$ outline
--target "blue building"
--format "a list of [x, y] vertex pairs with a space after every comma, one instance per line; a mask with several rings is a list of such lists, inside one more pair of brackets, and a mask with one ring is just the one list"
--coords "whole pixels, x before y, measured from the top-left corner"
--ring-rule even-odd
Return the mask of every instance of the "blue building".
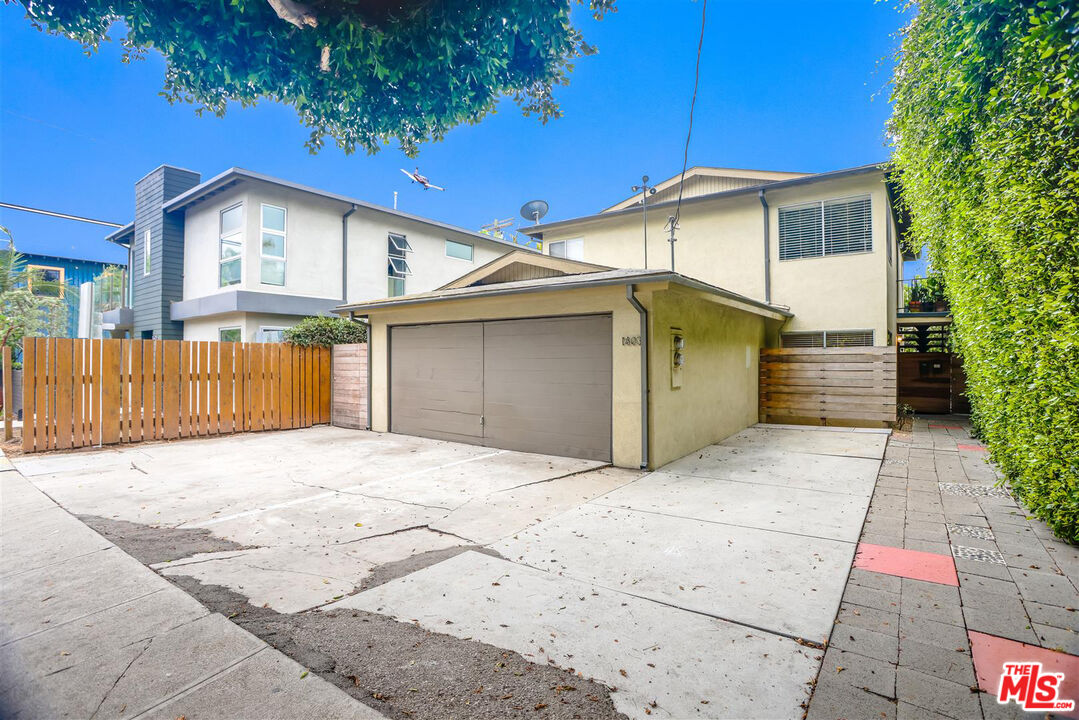
[[19, 252], [25, 259], [27, 269], [36, 270], [46, 281], [64, 284], [70, 288], [72, 310], [69, 314], [67, 337], [78, 337], [78, 318], [79, 286], [85, 282], [92, 282], [107, 267], [111, 265], [125, 266], [125, 263], [109, 263], [91, 260]]

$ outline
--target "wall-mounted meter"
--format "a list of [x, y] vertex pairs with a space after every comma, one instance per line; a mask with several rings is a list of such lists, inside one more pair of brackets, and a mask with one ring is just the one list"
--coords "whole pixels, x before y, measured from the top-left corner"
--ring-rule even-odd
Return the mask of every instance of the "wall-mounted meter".
[[683, 370], [686, 360], [686, 346], [684, 334], [680, 329], [675, 328], [671, 328], [671, 388], [676, 389], [682, 387], [683, 374]]

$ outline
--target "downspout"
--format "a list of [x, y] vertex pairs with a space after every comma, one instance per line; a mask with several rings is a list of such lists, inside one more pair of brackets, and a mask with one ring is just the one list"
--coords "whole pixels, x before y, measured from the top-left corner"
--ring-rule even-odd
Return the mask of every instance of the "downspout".
[[765, 195], [765, 191], [763, 188], [759, 190], [758, 196], [762, 206], [763, 216], [764, 260], [764, 286], [765, 302], [770, 304], [771, 300], [770, 275], [770, 228], [769, 207]]
[[639, 302], [635, 296], [635, 287], [629, 283], [626, 287], [626, 298], [637, 311], [640, 319], [641, 389], [641, 458], [640, 469], [647, 469], [649, 465], [648, 417], [649, 382], [648, 377], [648, 312]]
[[348, 303], [347, 290], [348, 282], [347, 278], [348, 266], [348, 218], [358, 209], [356, 204], [352, 204], [350, 208], [342, 217], [342, 303]]

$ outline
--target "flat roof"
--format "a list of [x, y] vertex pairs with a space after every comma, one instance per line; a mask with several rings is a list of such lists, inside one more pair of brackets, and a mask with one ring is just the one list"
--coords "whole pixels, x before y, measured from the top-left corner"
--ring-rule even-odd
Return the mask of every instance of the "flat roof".
[[[756, 193], [762, 190], [778, 189], [876, 172], [887, 172], [890, 163], [885, 162], [809, 175], [786, 180], [771, 181], [726, 191], [691, 197], [682, 199], [682, 205], [691, 205], [720, 198]], [[640, 209], [637, 205], [617, 210], [608, 210], [593, 214], [565, 220], [535, 225], [520, 229], [520, 233], [533, 237], [537, 237], [547, 230], [593, 221], [630, 214], [640, 214]], [[675, 206], [678, 200], [671, 200], [648, 205], [649, 209], [656, 209]]]
[[616, 269], [607, 271], [595, 272], [434, 291], [358, 303], [341, 305], [335, 308], [336, 312], [362, 314], [369, 311], [417, 304], [525, 293], [632, 284], [650, 282], [668, 282], [742, 303], [762, 311], [785, 317], [793, 317], [793, 313], [785, 308], [769, 304], [666, 270]]
[[331, 200], [435, 227], [499, 245], [535, 252], [532, 248], [471, 230], [339, 194], [326, 191], [237, 167], [233, 167], [164, 203], [163, 211], [170, 212], [182, 209], [223, 191], [240, 182], [249, 181], [268, 183], [276, 186], [325, 198]]

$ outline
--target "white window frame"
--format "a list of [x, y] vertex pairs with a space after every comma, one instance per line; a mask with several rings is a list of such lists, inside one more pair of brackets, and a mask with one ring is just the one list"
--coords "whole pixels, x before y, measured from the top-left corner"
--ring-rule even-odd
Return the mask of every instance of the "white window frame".
[[[219, 338], [219, 342], [242, 342], [243, 338], [243, 332], [242, 327], [238, 326], [228, 326], [224, 327], [218, 327]], [[240, 341], [230, 341], [222, 339], [222, 333], [227, 331], [231, 331], [236, 329], [240, 334]]]
[[[260, 284], [284, 287], [287, 282], [287, 231], [288, 213], [287, 208], [266, 203], [260, 203], [260, 233], [259, 237], [260, 259], [259, 269], [260, 273]], [[266, 207], [282, 211], [284, 215], [284, 230], [267, 229], [263, 224], [263, 211]], [[262, 275], [262, 262], [266, 259], [281, 263], [283, 267], [281, 283], [267, 282]], [[278, 256], [265, 254], [262, 238], [263, 233], [279, 236], [282, 242], [282, 255]]]
[[[240, 202], [219, 210], [218, 271], [218, 287], [223, 288], [235, 285], [243, 285], [244, 269], [244, 229], [246, 221], [244, 203]], [[238, 229], [226, 235], [222, 232], [222, 222], [224, 213], [240, 207], [241, 220]], [[239, 279], [236, 283], [222, 284], [221, 268], [227, 262], [239, 262], [240, 266]], [[239, 251], [237, 255], [226, 259], [222, 257], [222, 245], [227, 242], [230, 244], [239, 246]], [[231, 240], [238, 235], [240, 240]]]
[[[469, 262], [474, 262], [475, 253], [473, 244], [452, 240], [447, 238], [445, 241], [445, 255], [447, 258]], [[469, 256], [465, 258], [449, 254], [450, 244], [462, 247], [467, 247], [469, 251]]]
[[398, 251], [405, 253], [414, 252], [405, 235], [400, 233], [388, 232], [388, 239]]
[[[578, 261], [583, 261], [583, 247], [584, 237], [570, 238], [563, 240], [555, 241], [548, 243], [548, 256]], [[579, 257], [570, 257], [570, 248], [575, 248], [579, 249]], [[562, 255], [556, 255], [553, 249], [557, 246], [561, 246]]]
[[[875, 250], [874, 245], [872, 221], [873, 205], [873, 198], [871, 193], [860, 193], [852, 195], [830, 198], [782, 206], [777, 207], [777, 235], [778, 255], [781, 262], [816, 259], [864, 254], [871, 254]], [[864, 199], [869, 201], [870, 224], [869, 249], [846, 252], [826, 252], [828, 243], [827, 230], [825, 219], [825, 209], [828, 204], [840, 203]], [[786, 258], [782, 258], [782, 239], [779, 228], [779, 218], [784, 210], [795, 210], [815, 207], [819, 208], [820, 228], [820, 254], [808, 255]]]
[[[278, 341], [272, 341], [266, 340], [265, 335], [266, 331], [282, 332], [289, 328], [282, 326], [259, 326], [259, 342], [280, 342]], [[283, 335], [281, 342], [283, 342]]]
[[152, 235], [150, 229], [145, 229], [143, 237], [143, 276], [150, 276], [152, 269]]
[[394, 272], [398, 273], [398, 275], [388, 273], [389, 278], [390, 277], [401, 279], [401, 276], [408, 276], [413, 274], [405, 258], [393, 256], [388, 256], [388, 262]]

